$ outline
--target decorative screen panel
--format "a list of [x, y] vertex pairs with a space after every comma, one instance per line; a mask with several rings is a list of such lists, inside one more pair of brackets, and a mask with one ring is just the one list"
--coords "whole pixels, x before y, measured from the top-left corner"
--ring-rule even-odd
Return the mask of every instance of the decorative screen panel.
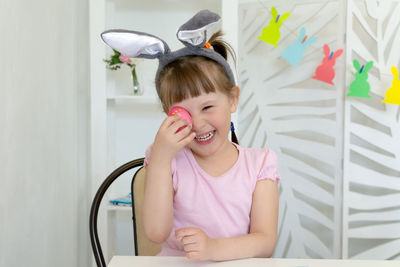
[[386, 1], [348, 1], [347, 14], [347, 30], [346, 83], [348, 87], [354, 79], [353, 59], [358, 60], [362, 65], [369, 61], [373, 61], [373, 68], [369, 71], [368, 80], [370, 87], [369, 98], [359, 98], [347, 97], [345, 103], [344, 158], [343, 228], [343, 257], [361, 259], [400, 259], [400, 142], [399, 105], [382, 103], [386, 90], [392, 86], [392, 81], [400, 78], [392, 76], [391, 66], [399, 67], [400, 51], [400, 1]]
[[[336, 60], [334, 85], [312, 79], [316, 69], [321, 63], [324, 56], [323, 45], [327, 44], [334, 50], [344, 47], [344, 6], [342, 1], [289, 1], [256, 1], [239, 5], [239, 82], [241, 89], [238, 135], [242, 145], [252, 147], [268, 147], [277, 153], [279, 161], [279, 171], [281, 176], [280, 189], [279, 237], [274, 257], [336, 258], [340, 257], [341, 237], [341, 200], [343, 129], [344, 56]], [[299, 32], [303, 26], [306, 30], [308, 37], [318, 36], [318, 40], [309, 45], [297, 67], [288, 63], [281, 55], [285, 48], [299, 38]], [[271, 13], [272, 7], [276, 7], [280, 15], [290, 11], [290, 17], [281, 24], [280, 31], [280, 39], [277, 47], [258, 39], [272, 17]]]

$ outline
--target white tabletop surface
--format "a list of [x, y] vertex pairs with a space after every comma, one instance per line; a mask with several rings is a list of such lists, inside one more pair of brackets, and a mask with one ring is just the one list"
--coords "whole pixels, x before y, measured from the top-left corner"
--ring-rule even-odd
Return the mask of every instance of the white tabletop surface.
[[232, 267], [247, 266], [256, 267], [260, 266], [267, 267], [340, 267], [344, 266], [349, 267], [400, 267], [400, 261], [388, 261], [366, 260], [345, 260], [313, 259], [277, 259], [255, 258], [220, 262], [196, 261], [190, 260], [184, 257], [166, 257], [144, 256], [114, 256], [108, 266], [111, 267], [132, 267], [139, 266], [147, 267], [145, 266], [154, 267], [160, 266], [175, 267], [179, 266], [186, 267], [198, 267], [202, 266], [223, 267]]

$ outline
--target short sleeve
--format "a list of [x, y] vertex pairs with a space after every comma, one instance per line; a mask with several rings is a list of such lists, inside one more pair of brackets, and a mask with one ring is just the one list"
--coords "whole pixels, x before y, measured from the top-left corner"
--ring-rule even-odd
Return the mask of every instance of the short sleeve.
[[276, 155], [273, 151], [269, 149], [265, 149], [263, 154], [261, 158], [260, 156], [261, 164], [260, 171], [257, 176], [257, 181], [265, 179], [268, 179], [273, 180], [279, 182], [280, 180], [280, 176], [278, 173], [278, 161]]
[[153, 145], [151, 145], [146, 149], [145, 153], [144, 166], [145, 167], [149, 166], [148, 165], [151, 153], [151, 152]]

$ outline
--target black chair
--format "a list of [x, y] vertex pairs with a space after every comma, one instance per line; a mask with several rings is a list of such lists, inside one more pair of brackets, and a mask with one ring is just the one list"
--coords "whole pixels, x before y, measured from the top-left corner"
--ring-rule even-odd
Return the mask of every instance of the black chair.
[[[158, 253], [161, 246], [150, 241], [145, 237], [141, 220], [141, 206], [143, 199], [144, 177], [144, 167], [143, 169], [144, 158], [138, 158], [140, 159], [133, 160], [121, 166], [115, 170], [106, 178], [97, 191], [95, 196], [92, 202], [89, 222], [91, 243], [97, 266], [105, 267], [106, 265], [98, 235], [97, 222], [98, 213], [101, 202], [104, 195], [107, 190], [114, 181], [123, 174], [134, 168], [139, 168], [132, 177], [131, 187], [132, 205], [132, 212], [133, 228], [135, 251], [135, 256], [142, 255], [154, 255]], [[136, 205], [136, 211], [134, 210]]]

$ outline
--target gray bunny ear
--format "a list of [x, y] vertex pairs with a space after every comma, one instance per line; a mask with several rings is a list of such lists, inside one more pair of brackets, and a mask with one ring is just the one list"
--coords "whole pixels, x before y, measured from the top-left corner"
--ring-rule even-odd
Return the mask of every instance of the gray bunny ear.
[[219, 15], [208, 10], [202, 10], [193, 17], [179, 28], [177, 34], [177, 38], [186, 46], [203, 47], [206, 42], [207, 37], [206, 35], [206, 31], [215, 24], [219, 22], [221, 19]]
[[158, 58], [165, 54], [170, 52], [168, 45], [164, 41], [157, 37], [149, 34], [140, 32], [124, 30], [110, 30], [102, 33], [101, 36], [104, 42], [112, 48], [125, 55], [131, 58]]

